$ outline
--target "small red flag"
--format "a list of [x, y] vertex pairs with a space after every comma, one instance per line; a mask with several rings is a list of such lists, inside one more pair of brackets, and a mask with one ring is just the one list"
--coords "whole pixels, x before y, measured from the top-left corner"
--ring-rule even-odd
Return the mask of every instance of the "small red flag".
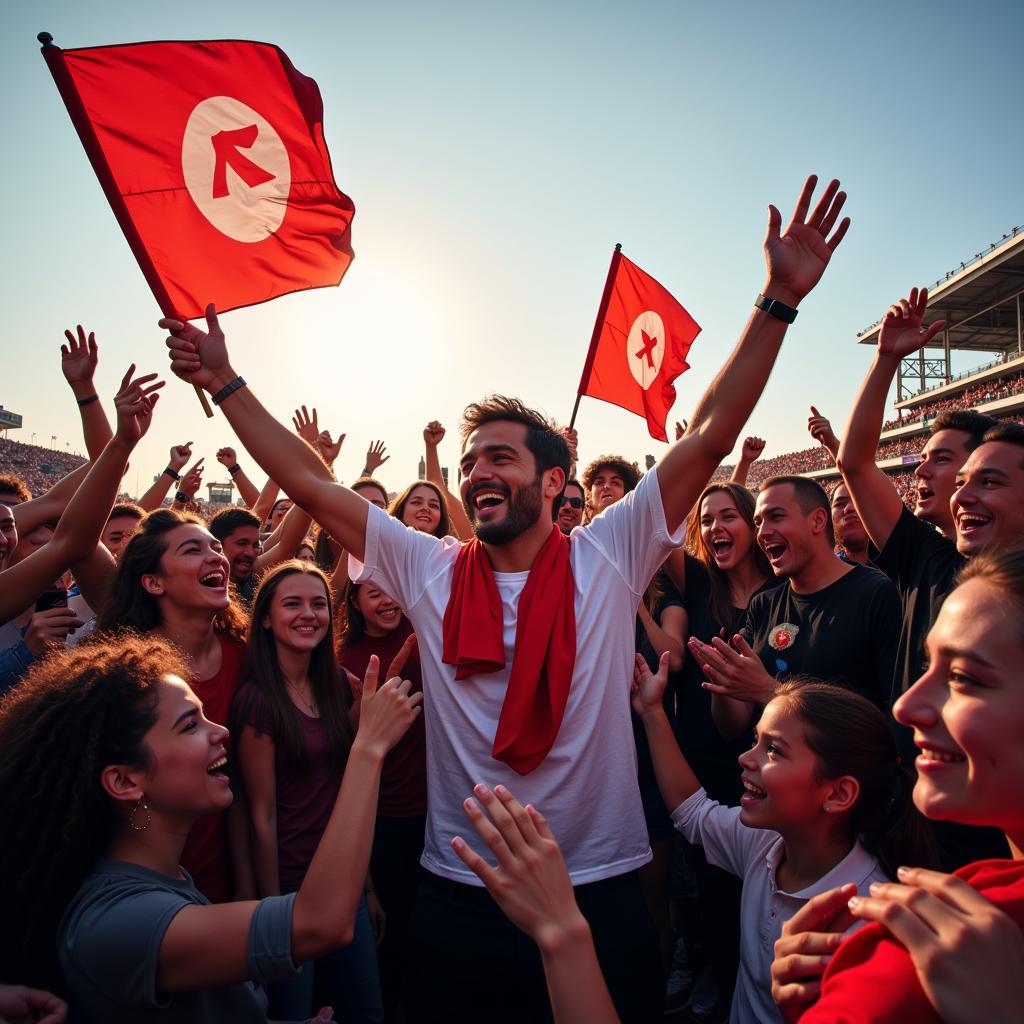
[[349, 238], [354, 203], [336, 187], [322, 128], [323, 106], [316, 82], [298, 72], [280, 48], [259, 42], [223, 41], [151, 42], [66, 50], [44, 44], [44, 56], [110, 204], [164, 314], [189, 319], [199, 316], [210, 301], [221, 311], [254, 304], [294, 291], [338, 284], [353, 257]]
[[617, 405], [646, 419], [650, 435], [657, 440], [667, 441], [666, 423], [669, 412], [677, 397], [673, 381], [689, 367], [685, 357], [701, 329], [678, 301], [654, 279], [621, 254], [617, 246], [613, 257], [578, 393]]

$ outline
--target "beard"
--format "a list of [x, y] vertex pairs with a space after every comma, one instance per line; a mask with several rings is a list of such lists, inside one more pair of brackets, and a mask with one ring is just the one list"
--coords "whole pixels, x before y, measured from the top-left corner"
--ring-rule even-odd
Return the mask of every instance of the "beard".
[[477, 520], [471, 501], [473, 492], [467, 497], [471, 498], [465, 505], [477, 539], [483, 543], [500, 546], [511, 542], [537, 523], [542, 513], [542, 482], [539, 474], [533, 483], [519, 487], [508, 497], [508, 507], [505, 517], [498, 522], [481, 525]]

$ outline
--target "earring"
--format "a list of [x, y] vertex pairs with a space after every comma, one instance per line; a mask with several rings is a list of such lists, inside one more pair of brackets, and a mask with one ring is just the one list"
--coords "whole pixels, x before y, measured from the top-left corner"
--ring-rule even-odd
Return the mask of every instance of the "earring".
[[[150, 826], [151, 822], [151, 816], [148, 807], [141, 796], [139, 800], [130, 813], [128, 821], [130, 828], [134, 831], [139, 832], [147, 830]], [[140, 808], [146, 812], [145, 824], [137, 825], [135, 821], [135, 816]]]

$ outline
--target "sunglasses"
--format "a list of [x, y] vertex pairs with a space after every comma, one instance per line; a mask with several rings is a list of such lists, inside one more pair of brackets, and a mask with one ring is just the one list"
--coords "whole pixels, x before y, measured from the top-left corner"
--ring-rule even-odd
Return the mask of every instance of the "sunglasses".
[[584, 503], [583, 499], [574, 497], [563, 497], [561, 500], [561, 506], [568, 505], [574, 509], [579, 510], [583, 508]]

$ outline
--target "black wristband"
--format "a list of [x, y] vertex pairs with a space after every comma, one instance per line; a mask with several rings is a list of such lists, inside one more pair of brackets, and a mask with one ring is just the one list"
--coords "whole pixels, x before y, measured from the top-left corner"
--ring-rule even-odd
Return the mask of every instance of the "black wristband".
[[194, 496], [187, 493], [181, 490], [178, 490], [175, 495], [175, 500], [179, 502], [186, 503], [190, 502], [194, 500]]
[[798, 313], [797, 309], [789, 306], [776, 299], [771, 299], [760, 293], [754, 303], [757, 308], [787, 324], [792, 324], [795, 320]]
[[79, 407], [84, 407], [98, 400], [99, 398], [98, 394], [94, 394], [82, 399], [78, 399], [77, 403]]
[[239, 472], [241, 467], [237, 463], [230, 467], [228, 469], [229, 474], [233, 476]]
[[169, 466], [164, 469], [163, 474], [169, 475], [175, 482], [180, 482], [182, 476]]
[[229, 396], [246, 384], [245, 380], [240, 375], [230, 382], [212, 396], [212, 401], [214, 405], [219, 405]]

